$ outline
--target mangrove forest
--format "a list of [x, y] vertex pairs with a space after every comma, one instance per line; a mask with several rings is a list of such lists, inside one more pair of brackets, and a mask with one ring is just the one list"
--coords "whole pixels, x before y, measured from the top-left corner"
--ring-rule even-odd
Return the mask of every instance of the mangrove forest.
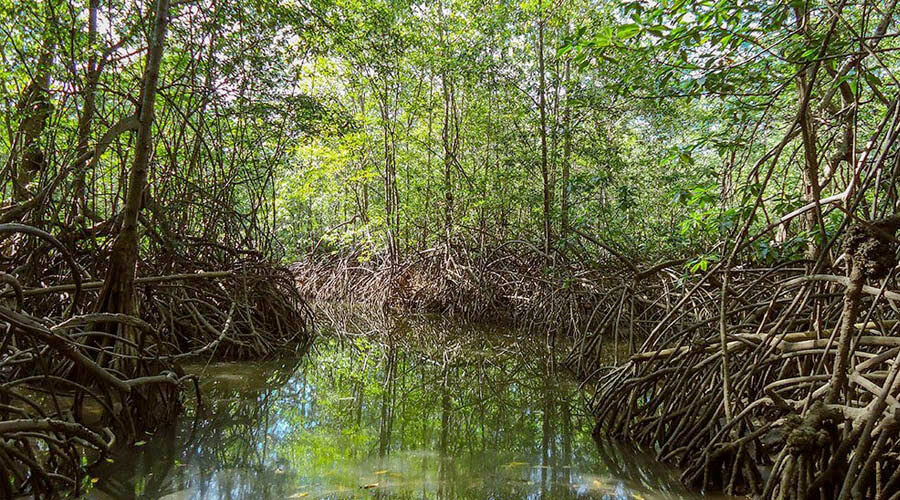
[[251, 499], [520, 500], [661, 499], [900, 500], [900, 5], [889, 0], [0, 0], [0, 499]]

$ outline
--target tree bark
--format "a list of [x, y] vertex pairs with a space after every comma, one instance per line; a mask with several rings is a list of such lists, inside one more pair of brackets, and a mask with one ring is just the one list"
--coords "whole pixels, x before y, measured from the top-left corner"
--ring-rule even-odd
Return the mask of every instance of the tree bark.
[[396, 177], [396, 157], [393, 125], [391, 121], [391, 99], [389, 83], [390, 71], [388, 70], [382, 76], [383, 80], [383, 87], [379, 93], [379, 105], [382, 122], [384, 157], [384, 179], [385, 213], [386, 220], [388, 252], [391, 262], [395, 262], [397, 257], [397, 231], [399, 212], [399, 200]]
[[15, 139], [19, 142], [19, 149], [21, 157], [17, 165], [13, 186], [14, 200], [20, 202], [31, 198], [34, 194], [29, 190], [28, 186], [41, 171], [45, 163], [45, 156], [40, 144], [40, 138], [43, 133], [50, 110], [49, 94], [50, 68], [53, 57], [54, 45], [48, 35], [45, 39], [41, 55], [38, 60], [34, 78], [25, 89], [17, 105], [18, 110], [22, 117]]
[[[139, 311], [134, 285], [138, 252], [138, 218], [147, 182], [152, 143], [152, 127], [154, 119], [154, 106], [168, 19], [169, 0], [158, 0], [155, 8], [154, 27], [149, 44], [146, 66], [144, 71], [139, 114], [139, 124], [135, 146], [134, 162], [129, 174], [122, 226], [114, 242], [106, 275], [97, 308], [97, 312], [108, 312], [134, 315]], [[127, 329], [123, 331], [117, 328], [115, 332], [127, 338], [131, 336], [131, 331]]]
[[444, 223], [445, 241], [449, 247], [452, 232], [453, 216], [453, 204], [452, 165], [454, 152], [452, 142], [450, 137], [451, 133], [452, 123], [451, 114], [454, 113], [452, 80], [447, 74], [445, 69], [441, 77], [444, 108], [442, 127], [443, 169], [444, 195], [445, 199], [444, 208]]
[[560, 237], [564, 242], [567, 241], [569, 230], [569, 190], [571, 151], [571, 116], [569, 80], [570, 62], [567, 58], [564, 68], [564, 76], [566, 93], [565, 97], [563, 122], [564, 130], [563, 158], [562, 163], [560, 201], [561, 199], [561, 220]]
[[833, 404], [838, 402], [847, 385], [850, 356], [850, 350], [855, 331], [854, 325], [858, 313], [865, 277], [860, 265], [854, 262], [851, 268], [848, 287], [845, 292], [840, 331], [837, 349], [837, 354], [835, 358], [831, 381], [831, 387], [826, 399], [826, 403]]
[[549, 258], [552, 243], [551, 224], [551, 197], [546, 124], [547, 124], [545, 67], [544, 54], [544, 25], [542, 1], [538, 0], [538, 40], [537, 44], [538, 54], [539, 89], [540, 136], [541, 146], [541, 164], [543, 208], [543, 243], [545, 255]]
[[[819, 171], [816, 132], [810, 116], [808, 104], [809, 100], [808, 93], [812, 91], [810, 84], [804, 71], [799, 77], [800, 98], [801, 104], [808, 103], [802, 107], [799, 118], [801, 129], [801, 134], [804, 151], [804, 165], [802, 171], [802, 189], [801, 196], [805, 204], [818, 203], [820, 196]], [[821, 228], [821, 208], [817, 205], [815, 209], [805, 212], [805, 229], [813, 233]], [[808, 258], [813, 261], [817, 260], [819, 256], [822, 236], [811, 240], [808, 245]]]
[[94, 45], [97, 37], [97, 22], [100, 0], [89, 0], [88, 34], [88, 56], [87, 67], [82, 92], [84, 101], [78, 123], [76, 154], [77, 162], [74, 166], [74, 185], [72, 217], [87, 213], [87, 202], [85, 194], [86, 180], [86, 170], [89, 160], [86, 155], [88, 151], [92, 123], [96, 108], [95, 96], [100, 74]]

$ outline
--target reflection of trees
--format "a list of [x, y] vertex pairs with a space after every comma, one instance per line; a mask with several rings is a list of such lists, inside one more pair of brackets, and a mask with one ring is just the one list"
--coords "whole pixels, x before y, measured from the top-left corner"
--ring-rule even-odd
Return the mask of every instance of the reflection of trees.
[[391, 438], [397, 385], [396, 382], [397, 376], [396, 372], [397, 366], [397, 350], [393, 342], [389, 340], [386, 346], [386, 353], [383, 372], [384, 378], [382, 393], [379, 438], [379, 456], [383, 456], [387, 453]]
[[[466, 471], [486, 469], [465, 461], [474, 457], [493, 456], [486, 478], [475, 478], [488, 483], [469, 493], [478, 499], [490, 489], [497, 499], [510, 492], [510, 481], [534, 482], [542, 497], [567, 498], [578, 493], [571, 489], [573, 470], [595, 470], [599, 475], [616, 477], [631, 485], [656, 491], [681, 491], [676, 481], [660, 471], [660, 466], [619, 444], [599, 443], [601, 453], [587, 432], [592, 426], [592, 418], [584, 413], [576, 386], [559, 366], [552, 345], [503, 329], [475, 328], [444, 320], [405, 319], [403, 323], [392, 322], [388, 316], [372, 315], [341, 323], [348, 338], [364, 335], [377, 343], [357, 355], [363, 376], [379, 383], [359, 383], [357, 391], [357, 424], [379, 429], [378, 451], [382, 455], [396, 450], [437, 449], [441, 455], [435, 466], [439, 476], [436, 498], [466, 498], [458, 476]], [[528, 469], [514, 478], [502, 473], [502, 466], [516, 460], [528, 460]], [[364, 412], [362, 398], [380, 401], [378, 412]], [[492, 472], [498, 484], [489, 488]]]
[[[282, 363], [268, 374], [268, 378], [255, 386], [218, 384], [204, 390], [203, 405], [192, 410], [194, 417], [157, 435], [149, 446], [117, 454], [113, 463], [102, 466], [96, 474], [106, 478], [96, 486], [99, 491], [117, 499], [152, 499], [193, 487], [196, 498], [237, 498], [277, 496], [287, 490], [283, 476], [277, 473], [277, 459], [273, 459], [268, 437], [273, 422], [283, 407], [294, 402], [286, 394], [291, 387], [289, 383], [299, 364], [295, 361]], [[222, 471], [241, 471], [240, 478], [235, 475]], [[133, 471], [137, 474], [120, 474], [125, 471]]]
[[[261, 384], [211, 385], [205, 392], [207, 408], [161, 443], [151, 443], [151, 448], [108, 467], [120, 470], [140, 470], [139, 479], [100, 482], [100, 487], [114, 498], [150, 498], [192, 487], [194, 498], [283, 498], [297, 492], [298, 485], [342, 485], [359, 493], [359, 486], [377, 480], [383, 485], [365, 493], [375, 498], [446, 499], [596, 498], [596, 492], [571, 487], [575, 484], [592, 483], [577, 470], [611, 475], [661, 490], [669, 487], [658, 477], [656, 464], [641, 462], [614, 446], [598, 451], [588, 432], [592, 418], [582, 410], [576, 387], [559, 367], [552, 348], [532, 337], [524, 338], [510, 330], [471, 327], [439, 320], [409, 319], [399, 322], [382, 315], [353, 316], [334, 327], [343, 335], [322, 339], [313, 354], [298, 364], [284, 365], [272, 373], [267, 365], [253, 368], [258, 372], [274, 374]], [[402, 479], [371, 475], [378, 469], [392, 469], [404, 466]], [[335, 493], [325, 498], [346, 498]], [[436, 451], [417, 455], [418, 450]]]

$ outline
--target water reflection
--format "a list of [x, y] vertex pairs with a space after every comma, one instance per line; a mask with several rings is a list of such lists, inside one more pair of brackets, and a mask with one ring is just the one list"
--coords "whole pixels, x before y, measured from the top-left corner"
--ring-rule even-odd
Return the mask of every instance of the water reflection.
[[335, 327], [342, 335], [323, 335], [308, 357], [301, 360], [260, 363], [220, 364], [189, 367], [202, 375], [203, 406], [190, 410], [177, 426], [134, 449], [121, 452], [100, 469], [92, 498], [241, 499], [303, 498], [482, 499], [678, 498], [685, 494], [669, 471], [616, 444], [594, 442], [590, 435], [592, 424], [572, 383], [543, 339], [519, 336], [508, 330], [460, 325], [438, 320], [395, 320], [370, 314], [340, 318]]

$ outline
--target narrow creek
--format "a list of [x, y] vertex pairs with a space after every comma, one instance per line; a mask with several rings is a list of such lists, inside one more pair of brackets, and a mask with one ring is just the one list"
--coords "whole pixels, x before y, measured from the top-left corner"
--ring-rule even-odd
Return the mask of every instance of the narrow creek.
[[268, 362], [195, 364], [186, 368], [201, 376], [202, 406], [191, 403], [177, 425], [127, 450], [121, 450], [97, 472], [89, 498], [242, 499], [488, 499], [687, 498], [692, 496], [679, 485], [676, 473], [620, 443], [593, 440], [592, 423], [576, 385], [559, 361], [565, 349], [550, 349], [545, 338], [505, 329], [457, 323], [439, 319], [392, 319], [379, 314], [353, 314], [330, 322], [305, 357]]

